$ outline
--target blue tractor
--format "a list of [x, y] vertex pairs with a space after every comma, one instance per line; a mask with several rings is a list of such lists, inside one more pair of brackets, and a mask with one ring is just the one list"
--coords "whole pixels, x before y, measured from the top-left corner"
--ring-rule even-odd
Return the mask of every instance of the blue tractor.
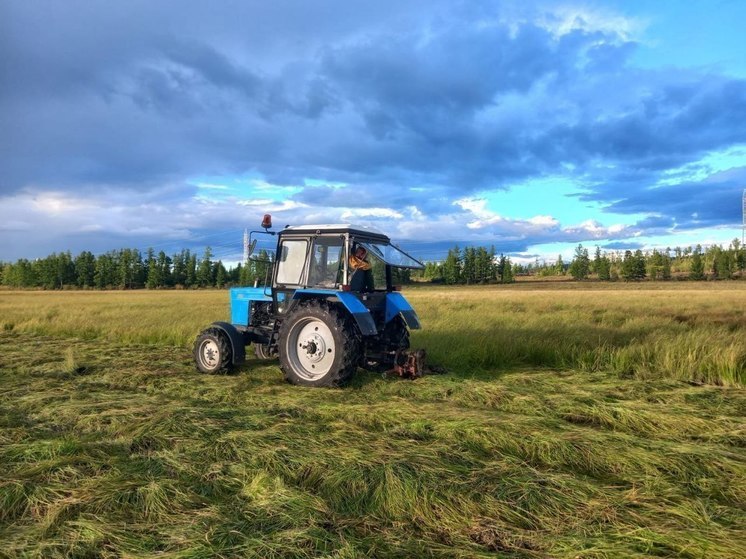
[[194, 357], [197, 369], [205, 373], [228, 372], [245, 360], [247, 346], [253, 344], [258, 359], [279, 358], [280, 367], [287, 381], [293, 384], [319, 387], [338, 386], [347, 382], [359, 367], [378, 371], [392, 370], [403, 376], [416, 377], [424, 373], [424, 350], [409, 351], [409, 329], [420, 329], [420, 322], [412, 307], [392, 283], [394, 269], [421, 269], [423, 264], [391, 244], [389, 238], [381, 233], [364, 227], [349, 225], [309, 225], [288, 227], [277, 233], [271, 231], [271, 217], [265, 214], [262, 231], [252, 231], [249, 245], [252, 252], [260, 235], [277, 235], [276, 254], [268, 261], [265, 287], [242, 287], [230, 289], [231, 322], [216, 322], [199, 334], [194, 345]]

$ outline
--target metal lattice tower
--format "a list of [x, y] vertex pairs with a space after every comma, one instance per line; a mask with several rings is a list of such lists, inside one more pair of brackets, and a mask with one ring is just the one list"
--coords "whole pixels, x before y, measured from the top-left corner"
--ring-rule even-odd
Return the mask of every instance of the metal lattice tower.
[[248, 261], [249, 255], [249, 245], [248, 230], [246, 229], [244, 230], [243, 239], [243, 264], [244, 264]]

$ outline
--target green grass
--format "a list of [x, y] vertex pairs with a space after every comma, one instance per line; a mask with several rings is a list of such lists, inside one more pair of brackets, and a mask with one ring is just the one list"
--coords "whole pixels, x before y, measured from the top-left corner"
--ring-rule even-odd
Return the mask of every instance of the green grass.
[[407, 291], [426, 327], [412, 339], [450, 372], [409, 382], [362, 372], [343, 390], [305, 389], [284, 384], [276, 364], [251, 361], [235, 375], [211, 377], [195, 373], [187, 347], [196, 331], [227, 313], [226, 292], [0, 293], [0, 557], [652, 557], [740, 557], [746, 548], [746, 393], [743, 388], [743, 289], [534, 289], [419, 289]]

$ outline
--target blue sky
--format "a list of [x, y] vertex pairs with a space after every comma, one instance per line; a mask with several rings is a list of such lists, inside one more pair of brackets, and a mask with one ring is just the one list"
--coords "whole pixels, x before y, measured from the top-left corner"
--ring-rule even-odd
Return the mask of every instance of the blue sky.
[[439, 259], [450, 245], [490, 245], [519, 259], [569, 257], [578, 243], [615, 250], [729, 242], [740, 235], [741, 194], [746, 185], [746, 43], [739, 22], [746, 21], [746, 3], [738, 1], [649, 1], [522, 2], [386, 1], [352, 3], [342, 0], [203, 3], [184, 1], [110, 3], [3, 2], [0, 11], [0, 260], [41, 257], [54, 251], [103, 251], [123, 247], [202, 250], [207, 244], [226, 262], [240, 258], [243, 227], [256, 227], [265, 211], [273, 213], [275, 225], [350, 222], [378, 227], [421, 259]]

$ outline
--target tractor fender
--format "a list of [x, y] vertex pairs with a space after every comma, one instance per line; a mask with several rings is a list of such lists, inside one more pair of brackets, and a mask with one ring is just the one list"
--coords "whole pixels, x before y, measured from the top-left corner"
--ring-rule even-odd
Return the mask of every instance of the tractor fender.
[[387, 323], [400, 314], [410, 329], [420, 329], [421, 325], [417, 315], [413, 308], [405, 298], [399, 292], [391, 292], [387, 294], [386, 300], [385, 319]]
[[219, 321], [211, 323], [211, 326], [222, 330], [228, 338], [231, 345], [232, 353], [232, 363], [235, 365], [241, 365], [245, 360], [245, 343], [243, 335], [231, 324]]
[[293, 295], [293, 299], [306, 299], [324, 297], [340, 302], [351, 315], [354, 319], [360, 330], [362, 336], [376, 335], [378, 332], [371, 313], [353, 293], [334, 290], [320, 289], [297, 289]]

